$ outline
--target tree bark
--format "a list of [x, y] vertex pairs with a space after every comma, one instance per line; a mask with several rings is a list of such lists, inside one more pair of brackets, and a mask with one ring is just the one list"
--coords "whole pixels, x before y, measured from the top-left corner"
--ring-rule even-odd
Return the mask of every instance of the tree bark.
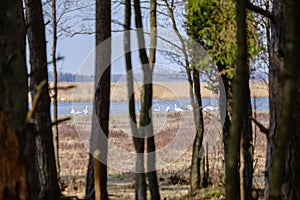
[[[57, 97], [58, 88], [57, 87], [57, 59], [56, 55], [57, 45], [57, 21], [56, 14], [57, 16], [56, 7], [56, 0], [52, 0], [52, 20], [53, 25], [52, 26], [53, 30], [52, 43], [52, 54], [53, 74], [53, 97], [52, 95], [53, 101], [53, 120], [55, 123], [58, 119]], [[58, 129], [58, 125], [57, 122], [54, 126], [54, 134], [53, 132], [54, 146], [55, 156], [57, 172], [59, 177], [60, 171], [59, 152], [59, 144]]]
[[25, 37], [26, 33], [25, 29], [22, 2], [17, 0], [13, 1], [9, 0], [0, 1], [1, 12], [0, 13], [0, 22], [2, 29], [0, 33], [0, 96], [0, 159], [0, 199], [38, 199], [36, 188], [37, 186], [34, 162], [34, 135], [32, 129], [26, 127], [26, 115], [28, 111], [28, 89], [25, 46]]
[[200, 87], [200, 83], [199, 72], [197, 69], [193, 68], [193, 85], [196, 101], [197, 106], [196, 117], [196, 134], [193, 145], [192, 159], [191, 170], [191, 190], [194, 191], [201, 188], [206, 187], [207, 187], [208, 183], [208, 181], [205, 175], [205, 166], [200, 166], [205, 164], [206, 163], [202, 160], [206, 157], [200, 155], [200, 150], [202, 146], [203, 137], [204, 131], [203, 117], [202, 108], [202, 103]]
[[[107, 184], [107, 155], [109, 127], [109, 114], [110, 92], [111, 52], [111, 2], [108, 0], [96, 0], [96, 55], [95, 78], [95, 96], [93, 112], [92, 131], [90, 142], [90, 156], [87, 177], [86, 199], [95, 199], [95, 190], [101, 192], [100, 196], [102, 200], [108, 199]], [[99, 170], [96, 174], [99, 174], [99, 177], [94, 177], [94, 166], [98, 166]], [[100, 157], [93, 158], [94, 151], [100, 151]], [[94, 185], [94, 178], [97, 179], [100, 185]]]
[[[39, 192], [40, 198], [47, 199], [57, 199], [60, 195], [60, 189], [58, 185], [56, 165], [54, 151], [51, 122], [50, 111], [50, 99], [48, 91], [48, 87], [43, 87], [41, 97], [34, 116], [34, 126], [36, 134], [36, 162], [39, 181]], [[34, 99], [36, 92], [36, 86], [45, 80], [48, 84], [48, 76], [47, 65], [46, 50], [45, 31], [44, 24], [41, 1], [39, 0], [25, 0], [26, 14], [26, 19], [28, 30], [28, 39], [30, 54], [31, 75], [30, 78], [30, 87], [32, 99]]]
[[285, 29], [284, 24], [284, 4], [283, 0], [273, 0], [273, 8], [274, 20], [271, 20], [271, 35], [270, 42], [269, 73], [269, 94], [270, 116], [270, 124], [269, 133], [267, 136], [267, 150], [266, 163], [265, 186], [265, 198], [268, 198], [269, 188], [269, 173], [272, 161], [272, 156], [274, 148], [273, 139], [276, 134], [276, 130], [278, 126], [278, 122], [282, 109], [282, 101], [283, 93], [282, 95], [283, 76], [284, 54], [283, 56], [284, 46], [284, 33]]
[[281, 115], [279, 119], [277, 131], [273, 141], [274, 143], [274, 149], [272, 157], [272, 161], [270, 170], [269, 189], [269, 199], [300, 199], [300, 194], [299, 190], [300, 184], [300, 173], [297, 171], [300, 163], [300, 151], [299, 149], [300, 129], [298, 125], [300, 121], [300, 116], [299, 112], [300, 110], [299, 92], [300, 88], [299, 86], [300, 82], [299, 78], [300, 74], [299, 48], [300, 42], [299, 38], [300, 30], [298, 26], [298, 20], [300, 20], [300, 15], [299, 11], [300, 3], [297, 1], [285, 0], [285, 8], [284, 17], [286, 24], [285, 30], [284, 55], [285, 57], [283, 86], [282, 95], [283, 93], [282, 110]]
[[[236, 71], [233, 83], [233, 109], [232, 124], [228, 141], [228, 154], [226, 162], [226, 197], [229, 199], [251, 199], [252, 185], [252, 158], [249, 154], [251, 150], [252, 131], [250, 118], [251, 108], [250, 100], [249, 77], [249, 69], [247, 47], [247, 35], [246, 14], [245, 1], [241, 0], [237, 0], [236, 5], [237, 36], [237, 60]], [[240, 175], [239, 172], [239, 163], [240, 165]], [[242, 154], [240, 157], [240, 149]]]
[[[138, 130], [136, 118], [135, 108], [135, 104], [134, 89], [133, 80], [132, 65], [130, 48], [132, 47], [130, 45], [131, 41], [130, 37], [131, 21], [131, 0], [126, 0], [125, 3], [125, 29], [124, 42], [125, 58], [127, 74], [127, 81], [129, 106], [130, 122], [133, 138], [134, 143], [137, 154], [139, 154], [138, 156], [142, 154], [144, 149], [144, 145], [143, 138], [139, 138], [138, 134]], [[135, 176], [135, 180], [136, 184], [135, 191], [136, 195], [136, 199], [146, 199], [146, 188], [145, 173], [140, 173], [138, 170]], [[138, 159], [136, 164], [137, 170], [138, 168], [139, 167], [143, 167], [141, 164], [137, 165], [140, 158], [136, 158]], [[145, 169], [140, 169], [143, 170]]]
[[[147, 172], [150, 188], [151, 195], [151, 199], [160, 199], [155, 163], [155, 147], [153, 131], [153, 126], [151, 121], [152, 117], [152, 113], [151, 109], [152, 105], [152, 74], [154, 67], [155, 63], [156, 41], [156, 0], [150, 1], [150, 20], [151, 28], [150, 39], [151, 37], [150, 46], [150, 51], [149, 60], [145, 48], [145, 41], [143, 33], [143, 28], [141, 12], [140, 4], [140, 0], [134, 0], [135, 16], [135, 21], [137, 29], [137, 34], [139, 46], [140, 59], [142, 64], [143, 74], [143, 85], [141, 95], [141, 108], [140, 121], [139, 136], [143, 141], [140, 142], [142, 143], [144, 142], [143, 137], [146, 136], [147, 138], [147, 151], [148, 155], [147, 166]], [[137, 167], [142, 168], [143, 162], [143, 155], [144, 143], [140, 150], [142, 153], [138, 154]]]

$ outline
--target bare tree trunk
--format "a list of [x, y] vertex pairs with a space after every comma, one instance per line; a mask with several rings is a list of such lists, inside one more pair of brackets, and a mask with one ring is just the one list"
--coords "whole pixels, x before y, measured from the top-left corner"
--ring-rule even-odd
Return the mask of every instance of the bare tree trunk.
[[[131, 38], [130, 40], [131, 18], [131, 2], [130, 0], [126, 0], [125, 3], [125, 29], [124, 42], [125, 58], [127, 74], [127, 81], [129, 106], [130, 122], [132, 132], [134, 137], [133, 138], [136, 151], [138, 154], [143, 151], [144, 142], [143, 141], [144, 139], [138, 137], [138, 131], [136, 117], [135, 108], [135, 104], [134, 89], [133, 80], [132, 65], [130, 48]], [[135, 174], [136, 188], [135, 186], [136, 199], [146, 199], [146, 188], [145, 173], [140, 173], [140, 171], [136, 171], [138, 172]]]
[[298, 170], [300, 162], [299, 138], [300, 130], [298, 125], [300, 121], [300, 117], [299, 86], [300, 82], [299, 78], [300, 74], [299, 48], [300, 42], [299, 38], [300, 30], [298, 26], [298, 21], [300, 17], [299, 9], [300, 5], [298, 1], [285, 0], [285, 10], [284, 19], [286, 23], [285, 36], [285, 45], [284, 52], [285, 60], [284, 75], [282, 93], [283, 100], [281, 116], [279, 118], [276, 134], [273, 141], [274, 143], [274, 148], [269, 176], [269, 199], [300, 199], [300, 194], [299, 190], [300, 184], [300, 174]]
[[[154, 67], [155, 63], [156, 41], [156, 0], [150, 0], [150, 20], [151, 28], [150, 39], [151, 37], [150, 46], [150, 50], [149, 61], [145, 48], [145, 42], [143, 32], [142, 16], [141, 15], [140, 0], [134, 0], [135, 16], [136, 27], [138, 28], [137, 33], [138, 38], [139, 48], [140, 57], [142, 65], [144, 82], [141, 94], [141, 107], [140, 122], [139, 137], [147, 136], [147, 151], [148, 155], [147, 168], [147, 172], [150, 188], [151, 195], [151, 199], [160, 199], [159, 189], [158, 184], [155, 163], [155, 147], [153, 131], [153, 126], [151, 121], [152, 115], [151, 106], [152, 108], [152, 74]], [[138, 167], [142, 169], [143, 161], [143, 153], [141, 153], [137, 161]], [[145, 150], [139, 149], [143, 152]], [[144, 149], [144, 143], [142, 147]]]
[[[95, 78], [95, 96], [93, 112], [92, 131], [90, 143], [90, 156], [87, 177], [86, 199], [95, 199], [94, 188], [97, 188], [96, 191], [101, 191], [100, 196], [102, 200], [108, 199], [107, 184], [107, 143], [109, 131], [109, 114], [110, 92], [110, 74], [111, 70], [110, 66], [111, 58], [111, 2], [108, 0], [96, 0], [96, 55]], [[96, 174], [99, 174], [99, 177], [94, 177], [94, 166], [98, 166], [99, 170]], [[94, 151], [100, 151], [100, 157], [93, 158]], [[100, 185], [94, 185], [94, 178], [97, 179]]]
[[[50, 112], [50, 99], [48, 91], [48, 87], [43, 87], [40, 102], [38, 103], [36, 112], [34, 118], [36, 137], [36, 162], [39, 181], [39, 188], [40, 198], [47, 199], [57, 199], [60, 195], [60, 189], [58, 185], [53, 142], [51, 121]], [[34, 100], [36, 92], [35, 90], [38, 84], [44, 81], [48, 82], [47, 60], [46, 55], [46, 50], [45, 31], [43, 18], [41, 0], [25, 0], [26, 14], [26, 18], [28, 29], [28, 36], [30, 55], [31, 74], [30, 81], [30, 86], [32, 98]]]
[[[52, 95], [53, 101], [53, 120], [55, 123], [58, 119], [57, 97], [57, 90], [58, 92], [57, 85], [57, 59], [56, 55], [57, 45], [57, 28], [56, 9], [56, 0], [52, 0], [52, 8], [53, 32], [53, 36], [52, 41], [53, 39], [52, 48], [52, 54], [53, 74], [53, 97]], [[54, 131], [53, 135], [54, 143], [54, 147], [55, 155], [56, 165], [58, 176], [59, 178], [60, 171], [59, 152], [59, 146], [58, 129], [58, 125], [57, 122], [54, 126]]]
[[[251, 199], [251, 191], [248, 195], [252, 188], [252, 181], [250, 188], [244, 188], [248, 185], [249, 177], [250, 175], [252, 180], [252, 172], [249, 176], [248, 161], [245, 160], [250, 158], [244, 155], [245, 151], [250, 151], [251, 145], [249, 145], [246, 137], [251, 137], [247, 135], [253, 132], [248, 130], [249, 126], [249, 103], [250, 99], [249, 78], [249, 71], [247, 47], [247, 35], [246, 14], [245, 1], [241, 0], [237, 0], [236, 5], [237, 36], [237, 44], [238, 48], [236, 72], [233, 82], [233, 111], [232, 124], [228, 141], [228, 154], [226, 162], [226, 197], [229, 199]], [[240, 141], [242, 153], [241, 157], [239, 156], [240, 152]], [[239, 163], [241, 164], [240, 169], [241, 172], [239, 177]]]
[[208, 186], [208, 182], [205, 176], [204, 155], [200, 157], [200, 150], [202, 146], [203, 137], [204, 131], [203, 117], [202, 108], [202, 103], [200, 87], [200, 83], [199, 72], [197, 69], [193, 68], [193, 86], [196, 99], [196, 104], [198, 105], [196, 113], [196, 126], [197, 126], [195, 139], [194, 140], [192, 157], [191, 172], [191, 187], [192, 191]]
[[273, 6], [273, 10], [274, 20], [271, 20], [271, 36], [270, 41], [271, 45], [270, 49], [269, 72], [269, 94], [270, 116], [270, 124], [269, 133], [267, 136], [267, 150], [266, 163], [265, 186], [265, 198], [268, 199], [269, 187], [269, 173], [272, 162], [272, 156], [274, 148], [273, 139], [276, 134], [276, 130], [278, 126], [279, 117], [282, 109], [282, 99], [283, 71], [284, 59], [283, 55], [284, 47], [284, 4], [283, 0], [275, 0], [272, 2]]
[[0, 14], [0, 23], [3, 30], [0, 33], [0, 86], [0, 139], [0, 199], [38, 199], [38, 194], [36, 190], [37, 184], [37, 180], [34, 162], [34, 134], [31, 128], [26, 126], [26, 115], [28, 111], [28, 89], [25, 46], [25, 37], [26, 33], [24, 23], [22, 1], [14, 0], [5, 0], [0, 2], [1, 11]]

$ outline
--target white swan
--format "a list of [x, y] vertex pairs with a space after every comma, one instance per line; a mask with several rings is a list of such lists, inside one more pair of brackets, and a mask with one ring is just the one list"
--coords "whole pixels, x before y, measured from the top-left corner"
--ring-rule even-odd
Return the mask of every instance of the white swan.
[[169, 112], [170, 110], [170, 106], [167, 106], [165, 110], [165, 112]]
[[218, 109], [218, 107], [211, 106], [207, 106], [203, 108], [203, 111], [208, 112], [213, 111], [217, 111]]
[[88, 114], [88, 107], [87, 105], [83, 111], [81, 111], [85, 114]]
[[73, 109], [75, 108], [72, 108], [70, 113], [73, 114], [77, 115], [75, 114], [81, 114], [83, 112]]
[[186, 106], [188, 110], [192, 110], [191, 111], [193, 110], [192, 105], [191, 106], [190, 104]]
[[182, 112], [184, 110], [182, 108], [178, 107], [177, 108], [177, 104], [175, 104], [175, 108], [174, 108], [176, 112]]

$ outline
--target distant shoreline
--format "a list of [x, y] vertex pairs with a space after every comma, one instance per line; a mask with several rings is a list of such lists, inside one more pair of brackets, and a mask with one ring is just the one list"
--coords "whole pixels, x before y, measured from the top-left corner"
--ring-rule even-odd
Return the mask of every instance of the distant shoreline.
[[[58, 102], [89, 102], [93, 101], [94, 86], [94, 82], [58, 82], [58, 87], [60, 88], [72, 86], [76, 86], [72, 89], [66, 90], [58, 90]], [[189, 86], [187, 82], [154, 82], [153, 85], [153, 99], [164, 100], [189, 99]], [[121, 102], [128, 101], [127, 86], [127, 82], [113, 82], [111, 85], [111, 101], [117, 102]], [[250, 83], [251, 97], [264, 98], [268, 97], [268, 87], [266, 83], [262, 81], [251, 81]], [[206, 98], [217, 97], [212, 91], [208, 89], [208, 84], [205, 82], [201, 82], [201, 92], [202, 98]], [[142, 84], [138, 82], [134, 84], [135, 96], [135, 100], [139, 100], [140, 94], [140, 89], [139, 89]], [[53, 83], [49, 83], [49, 87], [53, 87]]]

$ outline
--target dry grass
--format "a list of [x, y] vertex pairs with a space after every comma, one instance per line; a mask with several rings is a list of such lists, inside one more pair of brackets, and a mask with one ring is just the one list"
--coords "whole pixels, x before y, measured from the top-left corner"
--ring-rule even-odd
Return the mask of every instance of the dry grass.
[[[205, 114], [205, 134], [206, 141], [213, 141], [209, 149], [208, 153], [210, 185], [208, 189], [204, 189], [193, 195], [189, 194], [189, 178], [192, 149], [192, 144], [182, 152], [180, 152], [180, 156], [167, 164], [161, 163], [159, 157], [156, 164], [164, 166], [158, 170], [159, 185], [162, 199], [169, 197], [171, 199], [224, 199], [224, 162], [222, 140], [217, 129], [212, 129], [213, 125], [214, 114]], [[88, 162], [88, 154], [87, 150], [88, 146], [84, 146], [84, 143], [88, 142], [91, 124], [89, 116], [80, 116], [71, 122], [67, 122], [59, 126], [60, 133], [59, 137], [60, 141], [60, 149], [61, 179], [64, 190], [64, 194], [70, 196], [76, 196], [80, 198], [84, 198], [85, 192], [85, 179]], [[155, 113], [153, 118], [156, 147], [158, 151], [166, 147], [177, 137], [186, 142], [189, 140], [189, 135], [193, 134], [195, 129], [191, 113]], [[110, 199], [134, 199], [134, 192], [135, 186], [133, 169], [126, 172], [108, 168], [108, 189]], [[110, 132], [109, 142], [123, 151], [130, 152], [135, 152], [130, 131], [128, 116], [124, 114], [111, 115]], [[264, 173], [266, 141], [265, 136], [258, 130], [254, 128], [255, 142], [254, 165], [254, 174], [253, 187], [259, 189], [263, 189], [264, 185]], [[257, 119], [265, 124], [268, 122], [268, 113], [257, 113]], [[129, 165], [135, 163], [125, 158], [116, 158], [119, 165]], [[175, 155], [176, 149], [172, 149], [171, 157]], [[181, 146], [176, 143], [177, 150]], [[206, 135], [209, 129], [210, 135]]]
[[[74, 84], [75, 88], [74, 89], [64, 90], [59, 90], [58, 95], [58, 101], [63, 102], [73, 102], [71, 101], [79, 102], [83, 102], [92, 101], [94, 93], [94, 82], [78, 82], [74, 83], [64, 82], [59, 82], [58, 85], [60, 87], [67, 87]], [[189, 99], [189, 86], [187, 82], [155, 82], [153, 88], [153, 99], [164, 100]], [[117, 83], [112, 83], [111, 88], [111, 101], [128, 101], [127, 92], [127, 82], [119, 82]], [[259, 81], [251, 81], [250, 84], [251, 89], [251, 93], [253, 97], [268, 97], [268, 88], [266, 83]], [[203, 98], [213, 97], [214, 95], [208, 88], [208, 83], [201, 83], [201, 93]], [[141, 83], [135, 83], [134, 87], [135, 91], [135, 97], [137, 101], [140, 96]], [[50, 83], [50, 87], [53, 85]]]

